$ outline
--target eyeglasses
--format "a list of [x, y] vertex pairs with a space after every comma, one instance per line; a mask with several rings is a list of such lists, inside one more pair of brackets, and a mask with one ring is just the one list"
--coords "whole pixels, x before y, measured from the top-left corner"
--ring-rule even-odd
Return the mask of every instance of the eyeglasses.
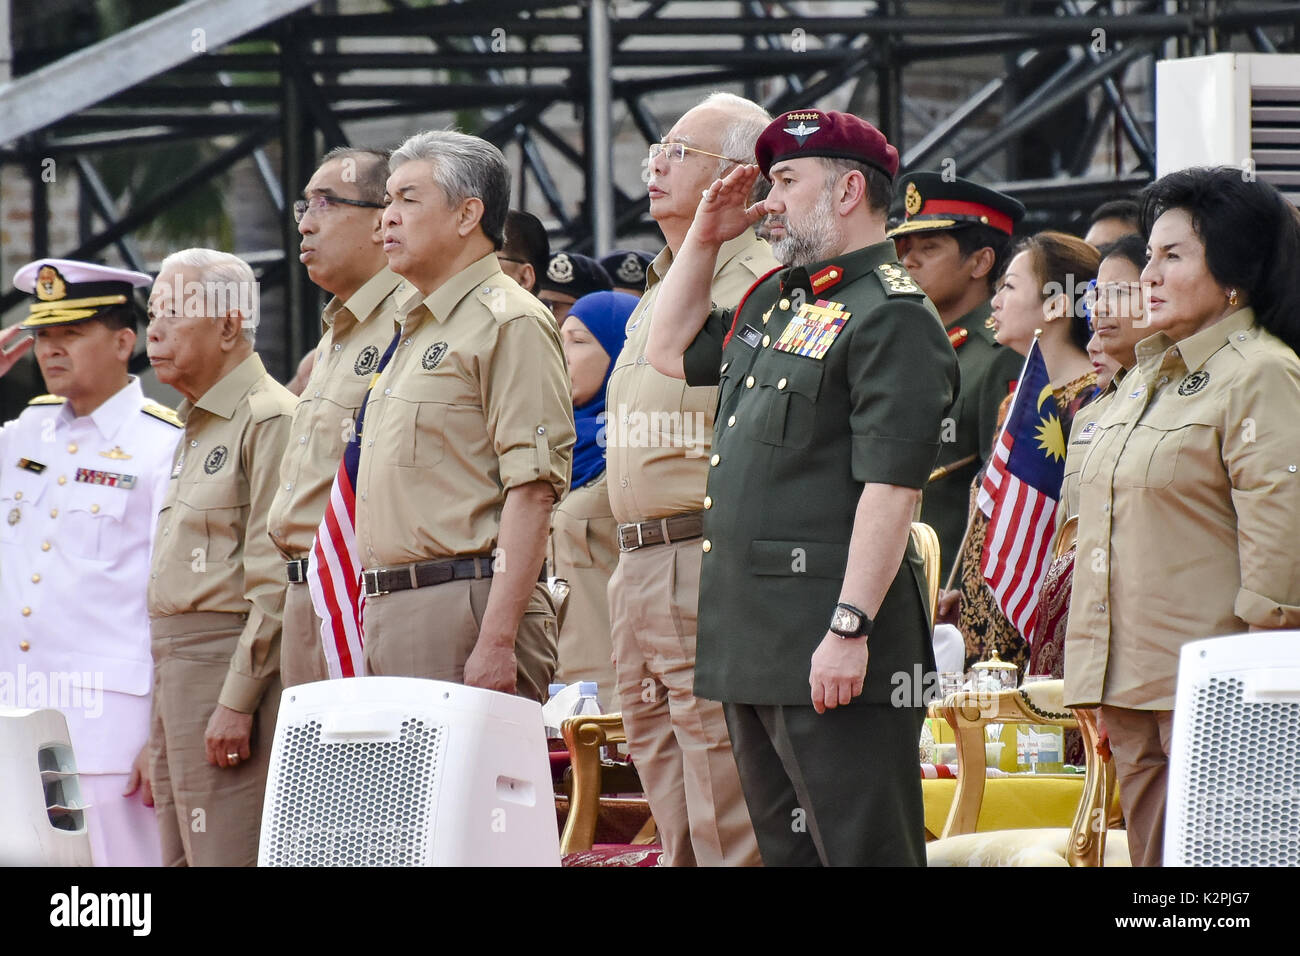
[[309, 199], [300, 199], [294, 202], [292, 209], [295, 222], [300, 224], [309, 211], [318, 215], [322, 213], [332, 204], [347, 205], [364, 208], [384, 209], [384, 204], [368, 201], [351, 199], [323, 194], [319, 194]]
[[714, 158], [724, 160], [739, 165], [745, 165], [750, 161], [735, 159], [686, 145], [680, 142], [668, 143], [659, 143], [649, 144], [649, 157], [653, 162], [661, 153], [666, 154], [670, 162], [679, 163], [684, 160], [686, 152], [693, 152]]

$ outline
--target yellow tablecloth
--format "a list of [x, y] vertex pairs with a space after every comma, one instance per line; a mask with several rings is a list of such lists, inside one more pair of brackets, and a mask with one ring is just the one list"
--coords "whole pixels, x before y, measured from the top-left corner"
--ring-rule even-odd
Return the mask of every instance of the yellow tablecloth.
[[[1070, 827], [1082, 796], [1084, 777], [1080, 776], [1031, 775], [989, 778], [985, 782], [985, 789], [977, 826], [978, 831], [1051, 827]], [[937, 838], [942, 831], [955, 793], [957, 779], [924, 779], [922, 783], [925, 821], [928, 837]]]

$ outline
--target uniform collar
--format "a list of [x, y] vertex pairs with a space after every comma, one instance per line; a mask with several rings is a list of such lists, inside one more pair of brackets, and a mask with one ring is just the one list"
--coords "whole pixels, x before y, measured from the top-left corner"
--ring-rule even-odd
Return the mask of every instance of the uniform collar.
[[338, 318], [350, 319], [357, 323], [364, 323], [375, 313], [386, 297], [398, 289], [404, 280], [385, 266], [359, 288], [356, 292], [345, 301], [341, 301], [337, 296], [331, 298], [324, 310], [322, 320], [326, 328], [332, 327]]
[[187, 419], [190, 408], [199, 408], [227, 420], [231, 419], [239, 404], [255, 384], [267, 375], [259, 355], [255, 352], [228, 373], [192, 404], [185, 400], [178, 411], [183, 419]]
[[[728, 263], [743, 253], [761, 245], [767, 245], [756, 234], [753, 229], [746, 229], [740, 234], [726, 241], [720, 246], [715, 263], [714, 279]], [[662, 280], [671, 265], [673, 258], [670, 248], [666, 245], [647, 268], [647, 290]]]
[[834, 295], [830, 290], [842, 283], [850, 283], [870, 273], [881, 265], [898, 262], [896, 249], [890, 239], [804, 266], [786, 268], [780, 275], [782, 294], [799, 289], [819, 294], [813, 287], [812, 278], [833, 269], [839, 273], [832, 285], [822, 287], [828, 295]]
[[491, 252], [468, 266], [452, 277], [423, 300], [416, 298], [419, 294], [418, 289], [402, 304], [407, 313], [415, 316], [422, 305], [437, 323], [445, 321], [456, 307], [475, 287], [496, 277], [505, 278], [495, 252]]
[[[136, 415], [144, 404], [144, 398], [139, 379], [134, 376], [129, 376], [128, 384], [104, 402], [86, 417], [90, 420], [105, 439], [112, 439], [124, 425]], [[61, 419], [69, 424], [77, 420], [74, 416], [70, 404], [65, 403], [61, 411]]]
[[987, 299], [965, 314], [945, 326], [948, 331], [960, 326], [967, 329], [984, 330], [988, 328], [986, 324], [992, 313], [991, 299]]
[[1177, 343], [1162, 331], [1140, 341], [1135, 348], [1139, 366], [1157, 359], [1172, 351], [1176, 352], [1189, 372], [1196, 371], [1214, 354], [1232, 339], [1240, 334], [1247, 333], [1253, 337], [1257, 328], [1253, 308], [1247, 307], [1237, 311], [1184, 339]]

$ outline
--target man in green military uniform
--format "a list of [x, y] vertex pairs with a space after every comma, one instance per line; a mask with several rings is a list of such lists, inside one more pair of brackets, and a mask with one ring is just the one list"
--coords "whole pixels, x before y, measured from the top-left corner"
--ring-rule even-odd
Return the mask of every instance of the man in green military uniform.
[[[939, 450], [941, 425], [957, 388], [957, 363], [936, 312], [897, 260], [884, 228], [899, 157], [880, 132], [854, 115], [803, 109], [776, 118], [757, 141], [758, 167], [742, 166], [709, 187], [657, 301], [647, 356], [656, 369], [694, 385], [720, 384], [705, 511], [695, 693], [722, 701], [747, 802], [765, 865], [925, 865], [917, 743], [923, 715], [923, 676], [934, 668], [921, 564], [909, 536], [910, 522]], [[733, 311], [707, 310], [709, 277], [718, 246], [767, 214], [775, 256], [787, 265], [759, 281]], [[760, 171], [773, 182], [770, 198], [746, 208], [746, 198]]]
[[906, 220], [887, 234], [895, 241], [900, 261], [938, 310], [958, 359], [961, 380], [958, 395], [945, 428], [937, 466], [924, 492], [921, 519], [935, 528], [942, 549], [942, 575], [946, 578], [960, 547], [968, 519], [970, 486], [975, 473], [987, 461], [996, 436], [998, 407], [1012, 390], [1023, 363], [1022, 356], [996, 343], [991, 326], [991, 300], [994, 283], [1004, 268], [1014, 228], [1026, 212], [1016, 199], [961, 178], [946, 179], [936, 172], [916, 172], [902, 178]]

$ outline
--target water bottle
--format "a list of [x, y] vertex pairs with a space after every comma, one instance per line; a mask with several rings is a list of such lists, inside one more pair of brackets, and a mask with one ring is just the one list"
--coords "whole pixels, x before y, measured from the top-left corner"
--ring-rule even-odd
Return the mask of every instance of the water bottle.
[[590, 715], [601, 714], [597, 693], [597, 682], [584, 681], [579, 683], [579, 697], [569, 716]]

